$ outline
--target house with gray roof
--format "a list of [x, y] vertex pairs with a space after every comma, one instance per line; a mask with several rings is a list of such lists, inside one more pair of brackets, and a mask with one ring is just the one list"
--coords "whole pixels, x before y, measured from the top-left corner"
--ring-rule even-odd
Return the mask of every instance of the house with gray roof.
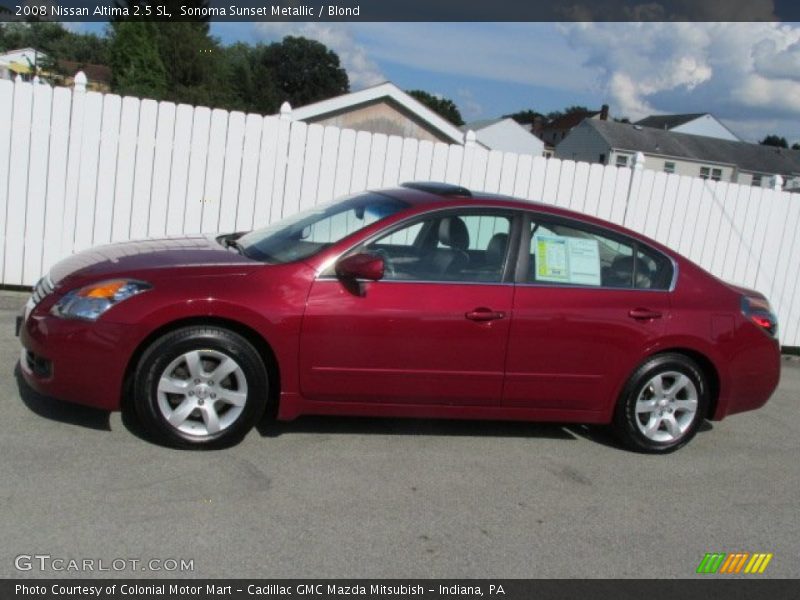
[[723, 139], [731, 141], [742, 141], [731, 130], [715, 117], [709, 113], [688, 114], [655, 115], [647, 117], [635, 123], [636, 125], [680, 133]]
[[767, 186], [773, 175], [781, 175], [789, 188], [796, 185], [800, 178], [800, 151], [683, 133], [638, 125], [596, 120], [585, 120], [555, 147], [558, 158], [599, 163], [623, 167], [632, 166], [635, 154], [641, 152], [645, 157], [644, 168], [683, 175], [756, 186]]

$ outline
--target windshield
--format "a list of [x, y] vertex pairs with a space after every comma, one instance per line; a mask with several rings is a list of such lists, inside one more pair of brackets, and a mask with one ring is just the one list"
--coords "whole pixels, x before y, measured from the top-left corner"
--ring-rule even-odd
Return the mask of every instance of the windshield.
[[272, 263], [286, 263], [307, 258], [328, 247], [355, 232], [379, 220], [392, 215], [408, 207], [406, 202], [376, 193], [363, 193], [304, 211], [260, 229], [251, 232], [239, 238], [236, 243], [247, 257]]

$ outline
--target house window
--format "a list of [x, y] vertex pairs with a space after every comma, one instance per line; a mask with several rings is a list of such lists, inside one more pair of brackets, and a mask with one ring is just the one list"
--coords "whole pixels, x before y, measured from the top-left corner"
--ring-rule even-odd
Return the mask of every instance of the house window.
[[616, 166], [619, 167], [626, 167], [628, 166], [629, 158], [631, 158], [627, 155], [617, 155], [616, 160]]
[[751, 182], [752, 187], [762, 187], [762, 177], [764, 177], [760, 174], [753, 174]]
[[675, 174], [676, 164], [673, 162], [665, 162], [664, 165], [664, 172], [671, 174]]
[[718, 168], [702, 167], [700, 169], [700, 178], [705, 179], [710, 179], [714, 181], [720, 181], [722, 177], [722, 169]]
[[601, 153], [600, 155], [599, 153], [599, 163], [602, 164], [606, 164], [606, 155], [605, 153]]

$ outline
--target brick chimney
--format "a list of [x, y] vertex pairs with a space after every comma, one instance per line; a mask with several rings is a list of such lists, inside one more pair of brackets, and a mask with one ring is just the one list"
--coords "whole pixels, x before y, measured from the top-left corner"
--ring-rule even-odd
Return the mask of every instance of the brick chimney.
[[601, 108], [599, 119], [603, 121], [607, 121], [608, 120], [609, 112], [609, 107], [607, 104], [603, 104]]

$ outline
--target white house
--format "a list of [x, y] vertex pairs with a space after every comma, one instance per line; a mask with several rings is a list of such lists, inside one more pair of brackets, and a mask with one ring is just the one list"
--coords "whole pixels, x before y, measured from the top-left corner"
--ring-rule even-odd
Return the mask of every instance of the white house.
[[544, 153], [544, 142], [534, 135], [526, 128], [510, 118], [499, 118], [490, 120], [476, 121], [462, 126], [461, 130], [465, 132], [471, 130], [475, 132], [478, 143], [491, 150], [498, 150], [540, 156]]
[[288, 115], [293, 120], [365, 131], [449, 143], [464, 144], [464, 134], [454, 125], [390, 82], [386, 82], [375, 86], [296, 108], [292, 108]]
[[636, 125], [681, 133], [715, 138], [732, 141], [742, 141], [711, 113], [697, 113], [694, 114], [654, 115], [638, 121]]

